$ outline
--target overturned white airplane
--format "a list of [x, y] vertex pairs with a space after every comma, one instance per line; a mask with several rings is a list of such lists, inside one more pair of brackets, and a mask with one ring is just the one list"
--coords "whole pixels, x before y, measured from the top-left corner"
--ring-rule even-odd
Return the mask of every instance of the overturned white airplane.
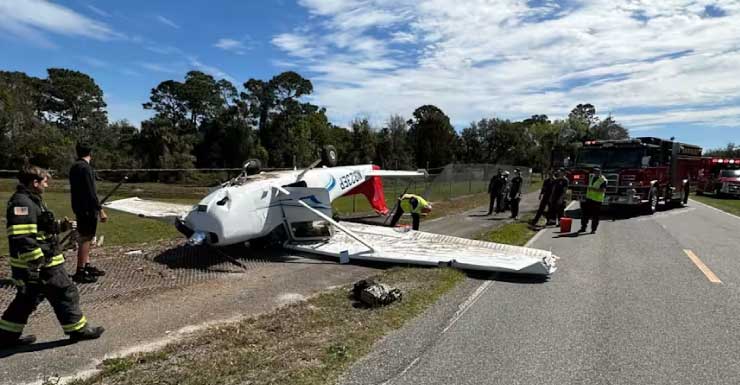
[[303, 252], [339, 258], [342, 263], [353, 259], [407, 264], [451, 266], [466, 269], [540, 275], [548, 275], [554, 272], [556, 257], [547, 251], [471, 240], [416, 231], [400, 232], [393, 228], [335, 221], [332, 217], [331, 201], [345, 195], [362, 194], [366, 196], [374, 210], [383, 215], [388, 214], [381, 177], [385, 176], [402, 177], [424, 176], [425, 172], [381, 170], [373, 165], [334, 167], [337, 155], [332, 147], [323, 152], [323, 167], [316, 167], [322, 160], [318, 160], [305, 170], [259, 172], [259, 161], [248, 161], [241, 175], [219, 186], [194, 206], [143, 200], [138, 198], [129, 198], [106, 203], [104, 207], [145, 217], [165, 220], [173, 223], [188, 239], [189, 244], [221, 246], [248, 242], [252, 245], [276, 246]]

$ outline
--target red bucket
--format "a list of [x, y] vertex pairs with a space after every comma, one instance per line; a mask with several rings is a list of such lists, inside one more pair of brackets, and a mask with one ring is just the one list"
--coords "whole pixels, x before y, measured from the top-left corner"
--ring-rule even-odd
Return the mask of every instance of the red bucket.
[[572, 222], [572, 218], [564, 217], [563, 216], [560, 220], [560, 229], [561, 233], [569, 233], [571, 230]]

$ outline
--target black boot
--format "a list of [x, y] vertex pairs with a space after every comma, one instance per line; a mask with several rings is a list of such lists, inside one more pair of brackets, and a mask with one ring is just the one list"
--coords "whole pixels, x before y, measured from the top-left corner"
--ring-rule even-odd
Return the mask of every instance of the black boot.
[[72, 276], [72, 280], [75, 282], [84, 284], [87, 283], [93, 283], [97, 282], [97, 277], [91, 274], [91, 273], [84, 269], [80, 270], [79, 270]]
[[21, 346], [28, 345], [32, 344], [36, 342], [36, 337], [33, 335], [27, 335], [23, 336], [19, 333], [13, 333], [5, 331], [0, 331], [0, 348], [9, 348]]
[[85, 271], [91, 275], [96, 277], [101, 276], [105, 276], [106, 272], [102, 270], [88, 263], [87, 263], [84, 268]]
[[70, 339], [74, 341], [90, 340], [99, 338], [105, 330], [104, 328], [99, 326], [97, 327], [86, 326], [78, 331], [70, 332], [69, 335]]

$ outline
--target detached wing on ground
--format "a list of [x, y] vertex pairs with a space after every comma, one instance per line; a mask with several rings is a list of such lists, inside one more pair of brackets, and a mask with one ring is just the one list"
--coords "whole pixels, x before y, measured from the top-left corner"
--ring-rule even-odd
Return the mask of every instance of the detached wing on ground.
[[466, 239], [417, 231], [398, 232], [392, 228], [344, 222], [343, 225], [372, 246], [374, 250], [370, 250], [343, 232], [337, 232], [328, 242], [288, 243], [285, 247], [298, 251], [337, 257], [345, 251], [350, 259], [430, 266], [450, 266], [463, 269], [538, 275], [549, 275], [556, 271], [555, 263], [558, 258], [548, 251]]
[[184, 216], [193, 209], [193, 205], [180, 204], [164, 202], [146, 200], [136, 197], [118, 200], [106, 203], [103, 206], [107, 209], [124, 212], [142, 217], [166, 221], [170, 223], [174, 223], [176, 219]]

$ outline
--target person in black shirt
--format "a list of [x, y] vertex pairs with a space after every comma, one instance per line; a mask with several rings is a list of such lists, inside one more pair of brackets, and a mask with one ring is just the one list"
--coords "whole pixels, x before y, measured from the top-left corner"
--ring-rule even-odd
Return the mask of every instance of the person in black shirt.
[[516, 219], [518, 218], [519, 209], [519, 205], [521, 198], [521, 189], [523, 182], [520, 171], [519, 169], [514, 169], [514, 176], [510, 183], [510, 187], [508, 193], [511, 209], [511, 218]]
[[543, 185], [541, 189], [539, 198], [540, 202], [539, 207], [534, 218], [530, 223], [532, 226], [536, 226], [540, 219], [545, 213], [550, 201], [554, 179], [553, 173], [552, 171], [548, 173], [548, 177], [543, 181]]
[[77, 143], [76, 150], [78, 159], [70, 169], [69, 176], [72, 208], [77, 220], [79, 239], [78, 246], [77, 269], [72, 279], [80, 283], [89, 283], [96, 282], [98, 276], [104, 276], [105, 272], [91, 265], [90, 260], [91, 241], [95, 237], [98, 219], [102, 222], [107, 222], [107, 216], [100, 204], [97, 196], [95, 182], [95, 175], [90, 163], [92, 156], [92, 151], [89, 145], [82, 143]]
[[556, 172], [552, 187], [552, 192], [550, 198], [548, 213], [548, 220], [547, 225], [558, 225], [561, 217], [564, 216], [565, 206], [565, 197], [569, 184], [569, 180], [565, 177], [564, 170], [561, 169]]
[[488, 189], [490, 196], [489, 210], [486, 215], [491, 215], [494, 210], [494, 203], [495, 205], [497, 213], [502, 211], [503, 191], [505, 182], [502, 169], [498, 169], [497, 174], [492, 177], [489, 184]]

